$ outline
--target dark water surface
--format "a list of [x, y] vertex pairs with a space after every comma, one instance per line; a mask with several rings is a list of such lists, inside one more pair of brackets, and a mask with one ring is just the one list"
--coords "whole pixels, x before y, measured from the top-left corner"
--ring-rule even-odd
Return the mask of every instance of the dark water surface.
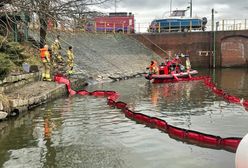
[[[85, 97], [76, 95], [72, 97], [65, 97], [48, 104], [44, 105], [33, 110], [18, 119], [0, 123], [1, 125], [6, 124], [10, 126], [1, 131], [0, 144], [0, 167], [18, 168], [21, 167], [52, 167], [65, 168], [69, 167], [102, 168], [159, 168], [163, 167], [170, 168], [235, 168], [235, 153], [222, 150], [211, 149], [181, 142], [171, 138], [166, 134], [156, 129], [152, 129], [128, 119], [117, 109], [113, 109], [108, 106], [105, 98]], [[209, 134], [217, 135], [223, 137], [243, 137], [248, 131], [248, 112], [240, 105], [228, 103], [222, 98], [215, 95], [199, 81], [163, 84], [150, 84], [143, 78], [137, 78], [119, 82], [100, 84], [88, 87], [87, 90], [91, 91], [98, 90], [114, 90], [119, 92], [121, 96], [119, 100], [128, 103], [129, 108], [135, 111], [160, 118], [172, 125]], [[248, 74], [247, 70], [241, 69], [224, 69], [213, 72], [201, 71], [201, 74], [208, 74], [212, 75], [219, 88], [223, 89], [230, 94], [243, 98], [248, 99]]]

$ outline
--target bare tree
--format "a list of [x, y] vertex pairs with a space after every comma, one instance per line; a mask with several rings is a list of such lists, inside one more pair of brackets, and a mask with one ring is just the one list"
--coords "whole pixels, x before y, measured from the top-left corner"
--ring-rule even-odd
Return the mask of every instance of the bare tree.
[[23, 12], [32, 14], [34, 13], [39, 17], [40, 29], [40, 46], [43, 47], [46, 42], [46, 37], [48, 25], [48, 19], [53, 19], [57, 21], [63, 20], [63, 19], [67, 18], [71, 18], [73, 19], [78, 18], [84, 14], [89, 12], [89, 7], [92, 6], [97, 5], [101, 5], [108, 2], [114, 0], [11, 0], [13, 6], [14, 6], [18, 8]]

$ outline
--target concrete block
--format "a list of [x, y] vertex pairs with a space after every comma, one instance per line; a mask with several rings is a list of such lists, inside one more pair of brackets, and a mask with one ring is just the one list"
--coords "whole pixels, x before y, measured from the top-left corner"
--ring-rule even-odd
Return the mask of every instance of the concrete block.
[[7, 117], [8, 113], [1, 111], [0, 112], [0, 119], [3, 119]]
[[30, 98], [29, 98], [28, 102], [29, 106], [33, 105], [35, 101], [33, 97], [32, 97]]
[[26, 99], [21, 99], [23, 100], [20, 99], [18, 103], [19, 103], [18, 106], [27, 106], [28, 104], [28, 100]]
[[0, 111], [3, 111], [3, 103], [4, 102], [0, 101]]
[[10, 106], [13, 108], [17, 107], [19, 103], [19, 99], [11, 99], [10, 102]]
[[11, 107], [14, 108], [22, 106], [27, 106], [28, 104], [28, 100], [26, 99], [11, 99], [10, 102]]

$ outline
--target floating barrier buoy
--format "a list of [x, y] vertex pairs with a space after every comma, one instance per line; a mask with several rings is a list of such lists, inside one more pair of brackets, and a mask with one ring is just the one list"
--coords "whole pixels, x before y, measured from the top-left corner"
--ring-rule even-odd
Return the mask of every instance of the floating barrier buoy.
[[[125, 102], [117, 101], [119, 94], [114, 91], [105, 91], [101, 90], [90, 92], [83, 90], [77, 92], [73, 91], [70, 87], [70, 81], [62, 76], [55, 76], [55, 81], [66, 84], [68, 91], [71, 95], [77, 94], [82, 95], [88, 95], [100, 97], [107, 97], [107, 104], [112, 107], [118, 108], [124, 113], [126, 117], [141, 124], [145, 125], [152, 128], [156, 128], [168, 134], [171, 138], [175, 139], [191, 144], [208, 148], [217, 149], [221, 149], [226, 150], [232, 152], [236, 152], [238, 146], [242, 138], [238, 137], [232, 137], [222, 138], [219, 136], [212, 135], [199, 132], [176, 127], [169, 124], [164, 120], [155, 117], [151, 117], [141, 113], [136, 113], [129, 109]], [[226, 94], [222, 91], [216, 88], [214, 84], [210, 82], [209, 77], [199, 77], [195, 78], [193, 77], [189, 80], [204, 80], [207, 86], [208, 86], [214, 90], [218, 93], [223, 94], [224, 98], [237, 103], [239, 99]], [[248, 104], [247, 100], [243, 104]], [[243, 168], [242, 166], [237, 168]]]

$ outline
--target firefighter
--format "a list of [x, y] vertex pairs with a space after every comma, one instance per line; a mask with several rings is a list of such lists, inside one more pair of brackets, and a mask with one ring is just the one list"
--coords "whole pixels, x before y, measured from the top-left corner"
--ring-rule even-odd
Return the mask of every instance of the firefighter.
[[67, 51], [67, 64], [68, 70], [67, 71], [70, 76], [73, 72], [74, 60], [74, 56], [72, 48], [72, 46], [69, 46], [68, 50]]
[[175, 69], [174, 69], [176, 73], [180, 73], [181, 69], [180, 71], [180, 64], [182, 63], [180, 59], [178, 54], [177, 53], [175, 57], [172, 61], [172, 62], [175, 67]]
[[45, 81], [52, 81], [50, 73], [50, 54], [48, 50], [48, 45], [44, 45], [44, 47], [40, 49], [40, 55], [43, 65], [42, 79]]
[[60, 50], [61, 50], [61, 45], [59, 41], [59, 37], [61, 36], [58, 35], [51, 47], [52, 48], [53, 60], [54, 58], [53, 63], [56, 68], [57, 64], [62, 63], [63, 63], [63, 58], [62, 58]]
[[149, 73], [150, 75], [155, 74], [157, 74], [159, 70], [157, 66], [157, 62], [152, 60], [150, 66], [146, 68], [149, 69]]
[[166, 69], [167, 71], [168, 72], [164, 74], [170, 74], [170, 73], [173, 69], [172, 62], [173, 61], [169, 60], [169, 58], [166, 58], [165, 63]]
[[186, 58], [186, 62], [184, 63], [186, 63], [186, 67], [187, 71], [190, 71], [191, 69], [191, 65], [189, 57], [189, 55], [186, 55], [185, 58]]
[[186, 60], [186, 68], [189, 78], [192, 78], [190, 73], [191, 67], [190, 58], [189, 60], [189, 55], [187, 55], [185, 56]]

